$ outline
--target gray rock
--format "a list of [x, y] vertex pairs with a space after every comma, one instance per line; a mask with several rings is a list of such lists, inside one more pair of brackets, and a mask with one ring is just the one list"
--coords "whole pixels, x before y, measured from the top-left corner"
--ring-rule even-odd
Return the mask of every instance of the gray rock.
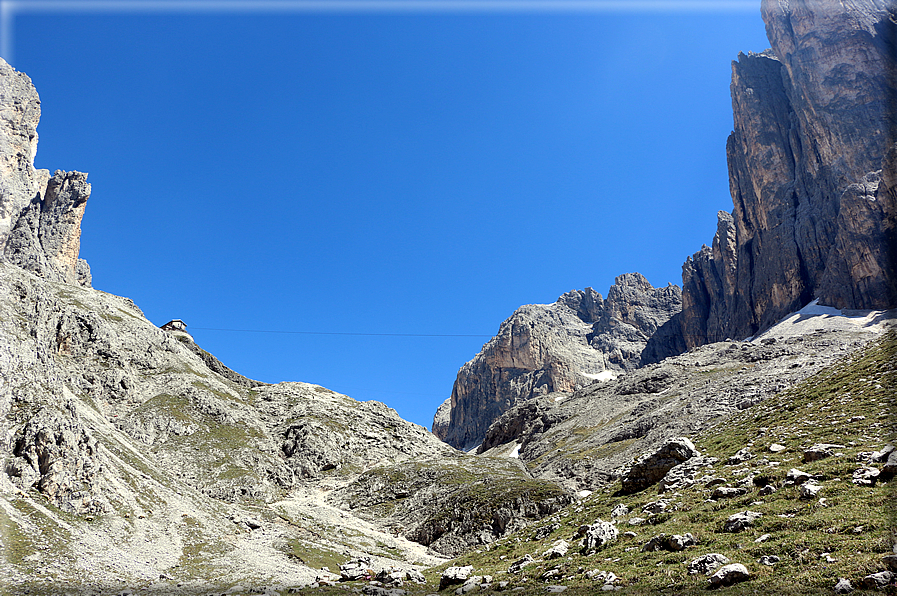
[[749, 489], [742, 487], [716, 487], [712, 492], [710, 498], [715, 500], [733, 498], [747, 494]]
[[820, 444], [815, 444], [809, 448], [804, 450], [803, 455], [803, 462], [811, 462], [830, 457], [834, 454], [835, 450], [844, 448], [844, 446], [835, 444], [819, 443]]
[[895, 447], [892, 445], [888, 445], [879, 450], [870, 454], [870, 458], [872, 462], [877, 463], [883, 463], [887, 461], [891, 453], [895, 452]]
[[775, 555], [767, 555], [769, 556], [764, 556], [759, 559], [758, 563], [768, 566], [772, 566], [781, 561], [779, 557]]
[[800, 470], [793, 468], [787, 472], [785, 480], [785, 484], [802, 484], [813, 477], [809, 474]]
[[750, 579], [750, 574], [744, 565], [736, 563], [732, 564], [731, 563], [721, 567], [714, 573], [710, 576], [709, 581], [712, 586], [728, 586], [732, 584]]
[[642, 512], [650, 514], [658, 514], [664, 512], [670, 505], [668, 501], [661, 498], [660, 500], [647, 503], [642, 508]]
[[611, 517], [614, 518], [621, 517], [625, 516], [629, 514], [630, 510], [626, 505], [620, 503], [614, 507], [611, 513]]
[[758, 496], [767, 496], [774, 493], [777, 490], [774, 484], [768, 484], [758, 489]]
[[806, 500], [812, 499], [816, 497], [823, 488], [822, 486], [818, 484], [813, 481], [808, 481], [800, 486], [800, 498]]
[[440, 591], [451, 585], [458, 584], [463, 584], [471, 575], [473, 571], [473, 567], [468, 565], [469, 566], [453, 566], [444, 570], [441, 575], [439, 589]]
[[528, 554], [523, 557], [512, 563], [507, 572], [514, 574], [518, 573], [526, 566], [534, 562], [534, 558]]
[[564, 540], [558, 540], [547, 550], [542, 554], [543, 558], [550, 559], [560, 558], [566, 556], [570, 546], [568, 542]]
[[687, 567], [689, 574], [702, 574], [707, 575], [715, 569], [730, 562], [729, 558], [724, 555], [716, 553], [709, 553], [691, 560]]
[[854, 588], [849, 580], [845, 578], [840, 578], [833, 587], [833, 591], [837, 594], [846, 594], [852, 592]]
[[[786, 4], [767, 2], [761, 8], [772, 49], [761, 54], [740, 55], [733, 67], [732, 92], [735, 125], [727, 146], [733, 204], [733, 214], [721, 213], [712, 246], [703, 248], [683, 264], [683, 311], [679, 318], [687, 348], [731, 337], [751, 337], [818, 296], [823, 304], [856, 309], [888, 308], [897, 303], [893, 267], [888, 264], [888, 247], [894, 245], [889, 223], [894, 217], [895, 152], [882, 125], [893, 89], [877, 73], [892, 71], [894, 54], [876, 41], [889, 16], [884, 3], [819, 3], [803, 0]], [[881, 170], [883, 178], [876, 188], [875, 174]]]
[[891, 571], [897, 573], [897, 554], [889, 554], [882, 557], [882, 561], [886, 568]]
[[787, 448], [786, 446], [776, 443], [772, 443], [768, 448], [770, 452], [775, 453], [779, 453], [786, 450]]
[[749, 511], [739, 512], [728, 517], [724, 525], [723, 531], [727, 532], [731, 532], [735, 533], [740, 532], [747, 528], [752, 526], [754, 521], [762, 516], [762, 513]]
[[895, 579], [895, 574], [890, 571], [886, 570], [883, 571], [867, 575], [860, 580], [859, 585], [861, 589], [870, 590], [879, 590], [888, 586]]
[[878, 469], [871, 467], [861, 467], [854, 471], [852, 475], [852, 483], [861, 486], [874, 486], [880, 474]]
[[618, 535], [618, 530], [612, 522], [606, 522], [599, 519], [592, 524], [580, 527], [577, 536], [582, 536], [581, 546], [583, 554], [588, 554], [598, 550], [607, 544], [617, 539]]
[[739, 464], [754, 458], [756, 456], [751, 452], [750, 447], [746, 447], [741, 449], [726, 461], [726, 465], [734, 465]]
[[675, 466], [693, 457], [701, 455], [688, 438], [680, 437], [667, 441], [654, 452], [648, 453], [635, 460], [627, 473], [622, 477], [622, 490], [624, 494], [630, 494], [644, 489], [658, 482]]
[[897, 474], [897, 451], [891, 451], [889, 454], [880, 471], [879, 480], [889, 480]]
[[605, 300], [591, 288], [567, 292], [551, 305], [523, 305], [508, 319], [502, 323], [496, 336], [485, 345], [480, 353], [460, 369], [449, 400], [439, 408], [433, 424], [434, 434], [459, 449], [468, 450], [481, 444], [481, 452], [507, 442], [520, 434], [512, 425], [487, 435], [487, 430], [502, 414], [515, 405], [554, 392], [572, 393], [577, 387], [591, 384], [596, 375], [605, 371], [618, 372], [637, 368], [640, 364], [641, 354], [652, 334], [681, 309], [680, 289], [676, 286], [654, 288], [637, 272], [617, 277]]
[[641, 549], [642, 552], [650, 552], [662, 550], [675, 552], [684, 550], [687, 546], [693, 546], [697, 544], [692, 534], [688, 533], [684, 535], [667, 535], [663, 533], [651, 538]]

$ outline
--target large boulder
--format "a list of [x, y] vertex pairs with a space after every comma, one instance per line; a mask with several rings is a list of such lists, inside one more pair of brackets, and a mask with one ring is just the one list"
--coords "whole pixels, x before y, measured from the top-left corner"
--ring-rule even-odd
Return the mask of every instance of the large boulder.
[[750, 574], [746, 567], [741, 564], [735, 563], [726, 565], [717, 570], [709, 579], [710, 584], [715, 587], [732, 585], [732, 584], [750, 579]]
[[622, 491], [626, 494], [635, 493], [661, 481], [671, 469], [691, 458], [701, 455], [689, 439], [682, 437], [667, 440], [655, 451], [643, 455], [634, 461], [629, 470], [622, 478]]

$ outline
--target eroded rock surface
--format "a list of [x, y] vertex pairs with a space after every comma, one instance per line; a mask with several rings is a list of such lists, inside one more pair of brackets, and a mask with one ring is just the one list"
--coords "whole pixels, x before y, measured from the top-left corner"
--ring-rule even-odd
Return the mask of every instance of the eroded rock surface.
[[462, 450], [469, 450], [481, 444], [489, 425], [512, 406], [555, 392], [568, 394], [599, 379], [609, 379], [621, 371], [634, 369], [640, 365], [642, 353], [650, 337], [680, 309], [681, 293], [677, 286], [654, 288], [640, 273], [618, 275], [605, 300], [591, 288], [567, 292], [551, 305], [523, 305], [508, 319], [502, 323], [496, 336], [485, 345], [479, 354], [459, 370], [450, 398], [438, 410], [433, 422], [433, 432], [446, 442]]
[[80, 245], [80, 225], [91, 189], [85, 173], [56, 171], [52, 178], [47, 170], [36, 170], [34, 166], [38, 137], [36, 129], [40, 116], [40, 102], [37, 92], [26, 74], [17, 72], [0, 58], [0, 253], [3, 259], [47, 279], [89, 286], [91, 281], [90, 271], [86, 262], [78, 257]]
[[762, 11], [772, 49], [758, 54], [741, 54], [734, 64], [731, 89], [735, 126], [727, 145], [733, 213], [721, 212], [712, 247], [705, 247], [684, 262], [683, 270], [683, 312], [679, 320], [686, 346], [750, 336], [814, 299], [839, 308], [878, 309], [893, 307], [897, 301], [893, 248], [895, 236], [894, 164], [893, 109], [895, 56], [893, 6], [882, 0], [847, 3], [763, 0]]

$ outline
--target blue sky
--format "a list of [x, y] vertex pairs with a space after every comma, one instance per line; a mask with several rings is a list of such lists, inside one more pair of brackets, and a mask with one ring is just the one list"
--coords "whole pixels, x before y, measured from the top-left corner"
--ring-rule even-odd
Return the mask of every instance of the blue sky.
[[[84, 219], [81, 254], [92, 266], [95, 288], [132, 298], [157, 325], [181, 317], [200, 345], [243, 374], [267, 382], [294, 380], [316, 383], [359, 399], [384, 401], [409, 420], [429, 427], [434, 410], [449, 394], [457, 371], [520, 304], [553, 302], [564, 291], [591, 286], [604, 295], [616, 275], [639, 270], [655, 286], [681, 282], [682, 261], [713, 238], [717, 209], [731, 210], [724, 146], [731, 127], [730, 64], [739, 53], [767, 48], [758, 2], [749, 10], [743, 3], [685, 10], [683, 3], [651, 8], [571, 10], [416, 11], [226, 12], [18, 11], [11, 26], [13, 65], [31, 76], [43, 99], [37, 167], [87, 171], [94, 190]], [[212, 329], [315, 332], [340, 335], [216, 331]], [[357, 334], [465, 335], [474, 337], [411, 337]]]

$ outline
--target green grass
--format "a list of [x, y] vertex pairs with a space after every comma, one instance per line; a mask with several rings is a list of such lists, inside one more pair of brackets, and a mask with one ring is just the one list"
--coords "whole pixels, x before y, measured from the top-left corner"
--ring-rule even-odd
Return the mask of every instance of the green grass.
[[[871, 488], [855, 486], [851, 481], [852, 472], [863, 464], [857, 461], [857, 453], [876, 450], [894, 439], [894, 373], [897, 360], [897, 337], [892, 333], [836, 365], [691, 438], [704, 455], [720, 458], [716, 465], [697, 474], [724, 477], [730, 486], [750, 473], [763, 475], [780, 487], [789, 468], [795, 467], [821, 478], [823, 502], [800, 500], [797, 487], [782, 487], [769, 496], [759, 497], [755, 486], [743, 497], [715, 502], [707, 501], [711, 490], [700, 484], [676, 493], [660, 495], [656, 486], [630, 496], [618, 495], [619, 483], [596, 492], [578, 506], [572, 506], [546, 521], [457, 558], [450, 565], [474, 565], [476, 575], [491, 575], [525, 589], [514, 594], [544, 594], [546, 583], [569, 585], [565, 594], [588, 594], [601, 590], [582, 573], [592, 569], [609, 570], [621, 577], [619, 594], [706, 594], [708, 583], [706, 576], [687, 574], [686, 563], [701, 555], [716, 551], [747, 567], [753, 579], [724, 589], [726, 594], [826, 594], [841, 576], [850, 579], [855, 587], [862, 576], [885, 569], [879, 559], [890, 552], [897, 525], [894, 508], [897, 480]], [[612, 509], [621, 502], [630, 508], [631, 514], [617, 521], [621, 538], [591, 556], [580, 555], [572, 535], [580, 525], [600, 519], [609, 520]], [[680, 552], [641, 552], [641, 546], [658, 533], [680, 534], [692, 532], [699, 544]], [[736, 534], [721, 531], [727, 516], [748, 509], [764, 514], [749, 529]], [[802, 448], [821, 442], [844, 444], [841, 455], [809, 463], [802, 462]], [[540, 555], [560, 538], [572, 543], [569, 557], [545, 562]], [[751, 442], [756, 457], [743, 464], [725, 465], [726, 459]], [[528, 553], [538, 560], [518, 575], [506, 574], [509, 564]], [[641, 512], [642, 506], [663, 497], [673, 505], [664, 513], [652, 516]], [[559, 528], [540, 540], [534, 540], [535, 529], [559, 523]], [[772, 568], [756, 562], [764, 555], [778, 555], [782, 560]], [[631, 528], [624, 520], [632, 516], [649, 518], [649, 524]], [[555, 567], [562, 573], [545, 583], [539, 576]], [[786, 451], [774, 455], [767, 448], [773, 442], [787, 446]], [[621, 537], [627, 529], [639, 534], [634, 539]], [[433, 582], [446, 565], [429, 572]], [[754, 540], [765, 533], [771, 536], [759, 544]], [[836, 561], [830, 562], [821, 556], [826, 553]]]

